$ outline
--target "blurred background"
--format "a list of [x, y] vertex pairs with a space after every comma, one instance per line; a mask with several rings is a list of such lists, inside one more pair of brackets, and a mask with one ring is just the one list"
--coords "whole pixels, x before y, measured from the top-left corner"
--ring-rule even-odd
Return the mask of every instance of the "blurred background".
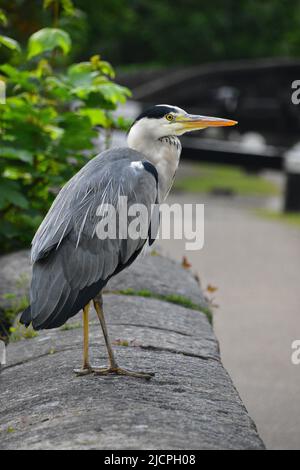
[[190, 112], [239, 120], [239, 125], [231, 129], [209, 129], [182, 139], [184, 147], [181, 164], [169, 202], [205, 203], [205, 247], [199, 252], [184, 252], [184, 240], [158, 241], [159, 249], [196, 273], [214, 309], [214, 327], [220, 343], [222, 359], [268, 448], [299, 449], [300, 445], [300, 366], [293, 365], [291, 360], [293, 340], [300, 339], [300, 296], [299, 292], [300, 262], [300, 110], [297, 93], [300, 77], [300, 0], [216, 0], [212, 3], [202, 0], [73, 0], [0, 0], [0, 78], [6, 89], [6, 101], [0, 99], [0, 252], [5, 253], [29, 246], [33, 234], [62, 184], [99, 150], [125, 143], [128, 126], [140, 111], [152, 104], [165, 103], [179, 106]]

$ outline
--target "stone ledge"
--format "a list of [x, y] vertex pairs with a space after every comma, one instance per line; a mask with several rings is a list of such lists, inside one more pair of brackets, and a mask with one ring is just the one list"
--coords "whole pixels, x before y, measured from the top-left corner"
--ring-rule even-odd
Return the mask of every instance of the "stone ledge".
[[[155, 294], [165, 296], [175, 294], [185, 297], [194, 303], [204, 308], [207, 308], [207, 302], [192, 274], [187, 270], [182, 269], [177, 263], [167, 258], [158, 255], [154, 256], [142, 256], [137, 260], [128, 268], [110, 280], [105, 290], [110, 291], [132, 289], [136, 291], [143, 290], [147, 290]], [[27, 290], [31, 277], [30, 253], [28, 249], [17, 252], [0, 257], [0, 308], [5, 308], [10, 306], [10, 301], [1, 297], [8, 293], [12, 293], [19, 297], [23, 295]], [[172, 272], [172, 283], [170, 283], [169, 278], [170, 272]], [[19, 283], [23, 284], [21, 290]]]
[[[207, 303], [204, 296], [201, 291], [197, 282], [189, 270], [182, 269], [178, 263], [162, 256], [157, 255], [155, 256], [145, 256], [140, 258], [128, 268], [110, 280], [106, 288], [107, 291], [112, 291], [120, 289], [124, 290], [132, 288], [136, 291], [143, 290], [147, 290], [157, 295], [166, 296], [174, 294], [184, 297], [203, 308], [207, 308]], [[170, 273], [172, 273], [171, 283], [170, 281]]]
[[[220, 360], [218, 343], [205, 314], [182, 306], [151, 298], [105, 294], [104, 304], [110, 336], [120, 365], [131, 369], [156, 372], [155, 377], [150, 382], [126, 377], [102, 377], [90, 376], [78, 378], [73, 375], [72, 369], [81, 363], [82, 332], [78, 325], [79, 317], [75, 317], [69, 324], [69, 328], [40, 332], [36, 338], [10, 344], [8, 348], [8, 362], [0, 377], [0, 449], [181, 449], [263, 449], [264, 447], [253, 422], [249, 416]], [[173, 288], [179, 282], [181, 295], [199, 303], [202, 296], [195, 280], [178, 265], [160, 257], [148, 257], [137, 262], [138, 278], [131, 272], [130, 276], [124, 277], [121, 286], [114, 281], [113, 290], [128, 288], [152, 290], [149, 286], [154, 271], [159, 278], [156, 293], [171, 292], [178, 294]], [[101, 365], [106, 364], [106, 353], [100, 328], [94, 311], [91, 316], [91, 356], [94, 363]], [[130, 277], [134, 284], [129, 286]], [[146, 269], [141, 268], [143, 262]]]

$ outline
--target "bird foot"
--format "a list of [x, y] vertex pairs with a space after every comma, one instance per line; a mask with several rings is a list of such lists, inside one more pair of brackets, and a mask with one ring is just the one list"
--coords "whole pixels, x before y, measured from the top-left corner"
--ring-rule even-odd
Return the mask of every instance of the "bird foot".
[[84, 366], [80, 369], [74, 369], [74, 373], [79, 377], [80, 376], [85, 376], [93, 373], [94, 372], [94, 368], [89, 365], [88, 366]]
[[117, 367], [107, 367], [99, 368], [88, 365], [83, 367], [80, 369], [74, 369], [74, 372], [78, 377], [93, 374], [101, 376], [114, 375], [120, 375], [147, 379], [145, 380], [149, 380], [156, 374], [152, 373], [137, 372]]
[[117, 366], [118, 367], [93, 368], [93, 373], [96, 375], [104, 376], [112, 374], [113, 375], [120, 375], [147, 379], [145, 380], [149, 380], [156, 374], [152, 373], [148, 373], [131, 371], [132, 370], [123, 369]]

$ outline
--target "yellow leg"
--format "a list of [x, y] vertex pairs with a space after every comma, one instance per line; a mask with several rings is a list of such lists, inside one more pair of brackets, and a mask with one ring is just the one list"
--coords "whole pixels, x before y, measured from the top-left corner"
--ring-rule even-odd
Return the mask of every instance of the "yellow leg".
[[118, 367], [114, 355], [110, 341], [108, 334], [107, 328], [104, 315], [102, 303], [102, 299], [98, 298], [94, 300], [94, 306], [101, 325], [108, 353], [110, 365], [110, 368], [114, 369]]
[[83, 369], [89, 368], [90, 367], [89, 360], [89, 313], [90, 303], [84, 307], [83, 314], [83, 333], [84, 331], [83, 340]]
[[86, 375], [90, 373], [92, 373], [92, 369], [90, 365], [89, 358], [89, 315], [90, 303], [89, 303], [84, 307], [83, 312], [83, 364], [82, 369], [76, 369], [75, 372], [78, 376]]
[[97, 369], [93, 368], [94, 373], [97, 375], [106, 375], [111, 374], [122, 375], [140, 378], [149, 379], [155, 375], [152, 373], [136, 372], [120, 368], [117, 363], [113, 352], [108, 333], [102, 306], [103, 304], [101, 295], [99, 296], [93, 300], [94, 306], [98, 316], [102, 329], [108, 353], [110, 366], [109, 367], [101, 368]]

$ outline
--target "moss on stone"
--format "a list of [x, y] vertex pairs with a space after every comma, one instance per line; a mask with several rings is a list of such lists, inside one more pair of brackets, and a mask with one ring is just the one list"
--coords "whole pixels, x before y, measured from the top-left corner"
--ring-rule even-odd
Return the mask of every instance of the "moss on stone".
[[167, 295], [157, 294], [147, 290], [142, 290], [126, 289], [124, 290], [112, 291], [111, 293], [119, 295], [135, 296], [147, 298], [152, 298], [182, 306], [190, 309], [204, 313], [207, 317], [211, 325], [213, 320], [213, 315], [211, 309], [208, 307], [202, 307], [196, 304], [189, 299], [181, 295], [175, 294], [165, 294]]

